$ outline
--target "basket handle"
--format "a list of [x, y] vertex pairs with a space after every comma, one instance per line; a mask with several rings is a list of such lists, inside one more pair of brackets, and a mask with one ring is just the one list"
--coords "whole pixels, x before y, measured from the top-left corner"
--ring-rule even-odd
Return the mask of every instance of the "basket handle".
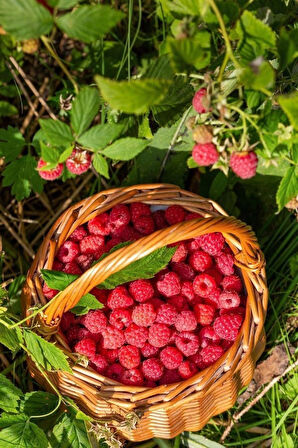
[[67, 311], [75, 306], [83, 295], [87, 294], [92, 289], [101, 283], [111, 275], [124, 268], [133, 262], [164, 246], [184, 240], [194, 238], [206, 233], [217, 232], [221, 232], [227, 241], [231, 243], [235, 257], [235, 264], [242, 269], [248, 270], [259, 273], [264, 264], [264, 258], [261, 252], [255, 235], [251, 228], [239, 220], [233, 217], [210, 217], [185, 221], [157, 231], [132, 243], [129, 245], [119, 249], [102, 260], [90, 268], [72, 283], [68, 286], [53, 300], [45, 311], [42, 322], [45, 327], [56, 327], [59, 323], [61, 316]]

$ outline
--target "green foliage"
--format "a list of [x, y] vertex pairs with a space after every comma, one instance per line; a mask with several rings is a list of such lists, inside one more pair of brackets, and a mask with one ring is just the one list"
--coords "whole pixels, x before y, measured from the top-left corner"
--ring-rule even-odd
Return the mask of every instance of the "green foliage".
[[19, 406], [20, 402], [20, 398], [22, 395], [22, 391], [11, 383], [4, 375], [0, 374], [0, 391], [1, 389], [0, 397], [0, 408], [7, 412], [13, 413], [17, 413]]
[[105, 306], [97, 300], [92, 294], [85, 294], [79, 301], [76, 306], [71, 309], [71, 312], [77, 315], [83, 315], [87, 314], [90, 310], [94, 310], [103, 308]]
[[20, 412], [32, 418], [32, 416], [37, 417], [47, 416], [47, 415], [52, 413], [56, 409], [59, 404], [59, 400], [57, 396], [53, 394], [46, 392], [38, 391], [26, 393], [21, 401], [20, 406]]
[[54, 426], [52, 435], [50, 439], [50, 444], [56, 448], [90, 448], [90, 445], [86, 427], [85, 421], [75, 418], [74, 412], [69, 414], [63, 414], [55, 426]]
[[49, 143], [56, 146], [69, 146], [73, 142], [73, 138], [70, 127], [66, 125], [66, 124], [59, 120], [47, 119], [39, 119], [39, 123], [42, 130]]
[[104, 148], [113, 141], [119, 137], [125, 127], [122, 124], [108, 123], [104, 124], [95, 125], [85, 132], [78, 138], [78, 142], [84, 147], [90, 150], [95, 152]]
[[202, 31], [197, 33], [194, 37], [189, 38], [177, 39], [169, 38], [167, 41], [167, 47], [174, 70], [178, 72], [190, 71], [194, 68], [198, 70], [204, 68], [209, 64], [211, 55], [210, 54], [210, 33]]
[[4, 429], [0, 432], [0, 448], [48, 448], [48, 441], [45, 434], [36, 424], [31, 422], [28, 420], [19, 423], [15, 423], [8, 427]]
[[6, 162], [10, 162], [16, 158], [21, 152], [25, 144], [25, 141], [22, 135], [17, 128], [13, 128], [9, 125], [7, 129], [0, 129], [0, 157], [5, 157]]
[[276, 197], [277, 202], [279, 211], [293, 198], [298, 194], [298, 167], [291, 166], [286, 172], [284, 177], [283, 177], [278, 189]]
[[280, 96], [278, 99], [279, 103], [284, 111], [288, 117], [295, 130], [298, 130], [298, 94], [297, 92], [289, 96]]
[[88, 129], [99, 109], [100, 101], [98, 92], [95, 88], [85, 87], [79, 93], [75, 100], [73, 101], [71, 113], [71, 124], [77, 136], [80, 136], [84, 131]]
[[118, 160], [127, 161], [132, 159], [144, 150], [149, 144], [148, 140], [132, 138], [131, 137], [127, 137], [118, 140], [106, 148], [103, 152], [105, 156], [114, 160]]

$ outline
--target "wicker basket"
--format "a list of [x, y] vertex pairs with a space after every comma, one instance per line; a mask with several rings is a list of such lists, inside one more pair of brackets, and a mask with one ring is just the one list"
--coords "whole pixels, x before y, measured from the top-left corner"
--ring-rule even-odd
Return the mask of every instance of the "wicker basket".
[[[40, 330], [44, 336], [53, 340], [70, 356], [73, 373], [57, 372], [49, 372], [50, 379], [62, 393], [74, 399], [82, 409], [92, 417], [107, 421], [116, 428], [124, 438], [134, 441], [142, 441], [154, 437], [171, 438], [185, 430], [194, 431], [203, 427], [211, 417], [228, 409], [234, 404], [240, 389], [251, 381], [255, 364], [265, 347], [264, 320], [267, 306], [268, 296], [264, 266], [264, 258], [254, 234], [250, 228], [240, 221], [228, 216], [217, 203], [171, 185], [159, 184], [133, 186], [103, 191], [78, 203], [67, 210], [55, 223], [45, 238], [29, 271], [22, 295], [25, 314], [30, 315], [30, 307], [47, 304], [47, 299], [43, 296], [40, 275], [41, 268], [51, 269], [55, 254], [61, 245], [78, 226], [119, 203], [130, 203], [139, 201], [152, 205], [166, 205], [179, 204], [189, 211], [199, 213], [205, 218], [186, 221], [158, 231], [116, 251], [91, 268], [65, 289], [51, 304], [45, 311], [46, 315], [41, 323]], [[102, 282], [109, 276], [136, 260], [165, 245], [201, 235], [209, 232], [222, 232], [233, 252], [247, 291], [247, 303], [244, 323], [236, 340], [229, 350], [214, 364], [187, 380], [175, 384], [158, 386], [154, 388], [125, 386], [101, 375], [93, 370], [74, 363], [75, 359], [58, 327], [62, 314], [74, 306], [83, 295]], [[29, 368], [32, 375], [44, 388], [49, 389], [49, 385], [29, 358]], [[135, 412], [140, 418], [135, 428], [131, 429], [123, 423], [130, 412]]]

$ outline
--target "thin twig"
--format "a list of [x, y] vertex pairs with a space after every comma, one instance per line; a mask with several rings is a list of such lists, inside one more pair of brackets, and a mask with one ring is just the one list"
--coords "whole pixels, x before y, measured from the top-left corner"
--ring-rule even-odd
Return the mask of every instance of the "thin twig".
[[[24, 120], [21, 128], [20, 131], [23, 134], [29, 125], [32, 119], [33, 115], [35, 115], [38, 119], [40, 115], [37, 111], [37, 113], [35, 113], [40, 99], [36, 98], [33, 104], [34, 109], [33, 111], [31, 107], [27, 114]], [[50, 78], [46, 77], [39, 91], [40, 96], [43, 95], [44, 92], [46, 87], [49, 80], [49, 79]]]
[[[6, 357], [2, 352], [2, 348], [0, 346], [0, 359], [2, 362], [5, 368], [8, 368], [10, 365], [10, 363]], [[13, 370], [10, 372], [15, 381], [19, 384], [21, 384], [21, 382], [19, 377]]]
[[6, 219], [3, 215], [0, 215], [0, 221], [17, 241], [29, 255], [32, 258], [34, 258], [34, 252], [30, 246], [24, 242], [10, 225]]

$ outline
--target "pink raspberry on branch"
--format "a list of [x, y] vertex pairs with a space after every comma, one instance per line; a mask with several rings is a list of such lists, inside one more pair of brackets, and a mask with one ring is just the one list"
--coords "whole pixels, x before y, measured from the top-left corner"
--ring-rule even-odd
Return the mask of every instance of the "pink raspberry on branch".
[[195, 144], [192, 150], [192, 156], [195, 162], [200, 166], [206, 166], [213, 165], [218, 160], [219, 156], [219, 154], [214, 144], [212, 143], [206, 143], [202, 144]]
[[243, 179], [248, 179], [255, 176], [258, 162], [258, 158], [254, 151], [248, 152], [235, 152], [231, 155], [230, 160], [230, 166], [233, 172], [239, 177]]
[[47, 162], [41, 159], [40, 158], [37, 165], [37, 169], [40, 177], [43, 179], [51, 181], [58, 179], [62, 174], [64, 167], [62, 163], [59, 163], [55, 168], [47, 170], [42, 170], [43, 167], [47, 166]]
[[90, 168], [91, 164], [91, 156], [89, 152], [76, 148], [75, 148], [70, 156], [66, 161], [66, 166], [69, 171], [74, 174], [79, 175], [85, 172]]
[[194, 108], [196, 112], [200, 114], [205, 113], [209, 111], [210, 103], [209, 99], [207, 96], [207, 89], [205, 88], [200, 88], [195, 94], [192, 101], [193, 108]]

